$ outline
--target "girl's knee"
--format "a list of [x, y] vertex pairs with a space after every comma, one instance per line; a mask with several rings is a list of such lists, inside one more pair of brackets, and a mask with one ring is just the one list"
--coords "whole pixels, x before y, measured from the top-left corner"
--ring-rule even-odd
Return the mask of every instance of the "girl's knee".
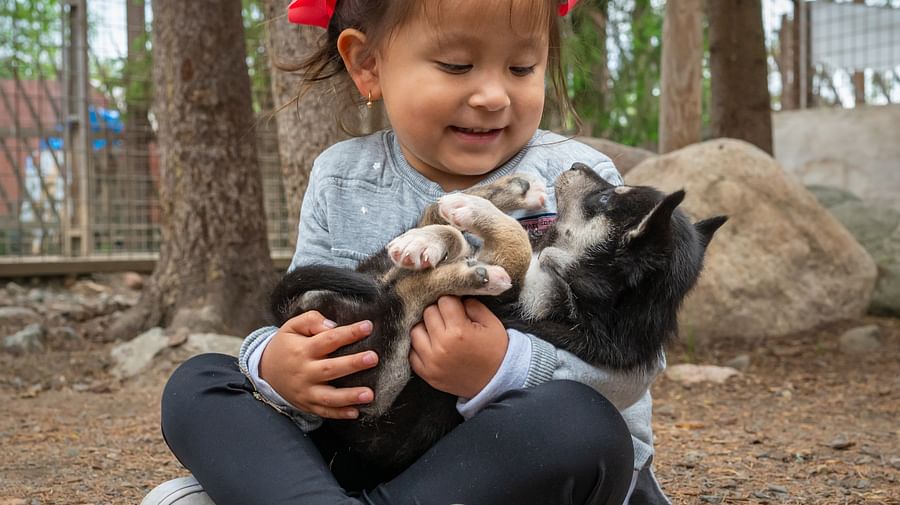
[[618, 410], [603, 396], [588, 386], [572, 381], [552, 381], [530, 389], [522, 390], [525, 396], [522, 407], [528, 411], [526, 417], [532, 419], [523, 435], [533, 437], [532, 440], [546, 440], [552, 447], [552, 451], [560, 455], [561, 459], [569, 459], [576, 467], [588, 462], [596, 462], [599, 456], [607, 467], [621, 467], [630, 470], [633, 464], [633, 445], [629, 429]]
[[225, 386], [237, 380], [243, 381], [244, 377], [237, 367], [236, 358], [227, 355], [210, 353], [197, 355], [182, 363], [173, 373], [165, 385], [161, 402], [161, 421], [164, 434], [183, 429], [184, 422], [190, 422], [198, 412], [204, 409], [203, 402], [205, 395], [214, 389]]

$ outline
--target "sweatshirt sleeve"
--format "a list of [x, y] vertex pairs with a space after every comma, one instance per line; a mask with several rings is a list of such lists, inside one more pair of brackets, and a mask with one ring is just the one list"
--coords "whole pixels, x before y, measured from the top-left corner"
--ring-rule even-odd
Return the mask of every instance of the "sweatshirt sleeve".
[[[322, 418], [313, 414], [304, 412], [290, 404], [269, 384], [259, 375], [259, 364], [266, 347], [278, 330], [274, 325], [255, 330], [244, 339], [238, 356], [240, 369], [249, 379], [256, 390], [255, 396], [292, 419], [305, 432], [311, 431], [322, 425]], [[317, 198], [319, 194], [316, 188], [316, 179], [314, 175], [310, 178], [301, 209], [297, 245], [288, 271], [302, 264], [319, 263], [329, 264], [334, 262], [331, 252], [331, 248], [327, 225], [321, 202]]]

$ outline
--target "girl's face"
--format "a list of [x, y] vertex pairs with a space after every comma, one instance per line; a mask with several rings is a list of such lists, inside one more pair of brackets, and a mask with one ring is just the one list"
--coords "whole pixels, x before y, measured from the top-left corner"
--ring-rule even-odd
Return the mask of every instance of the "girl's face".
[[532, 23], [526, 11], [533, 2], [520, 0], [506, 2], [469, 0], [433, 1], [400, 28], [375, 57], [378, 82], [387, 114], [406, 158], [415, 169], [448, 191], [468, 187], [515, 155], [531, 138], [538, 127], [542, 115], [549, 40], [546, 23]]

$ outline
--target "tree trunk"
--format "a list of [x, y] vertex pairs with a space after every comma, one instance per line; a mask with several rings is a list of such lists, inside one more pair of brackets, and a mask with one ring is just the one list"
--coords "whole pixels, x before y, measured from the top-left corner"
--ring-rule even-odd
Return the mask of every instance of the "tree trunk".
[[766, 51], [763, 32], [761, 0], [736, 0], [730, 1], [708, 0], [709, 32], [711, 83], [711, 129], [714, 136], [735, 138], [747, 141], [772, 154], [771, 106], [767, 83], [767, 68]]
[[332, 100], [331, 87], [326, 84], [316, 86], [297, 103], [290, 103], [298, 96], [302, 83], [299, 75], [277, 69], [281, 66], [297, 64], [316, 48], [320, 37], [324, 36], [324, 31], [318, 28], [290, 24], [285, 16], [287, 4], [282, 0], [264, 0], [265, 16], [268, 21], [267, 39], [273, 72], [272, 85], [276, 109], [286, 104], [291, 104], [276, 114], [283, 183], [292, 234], [290, 242], [295, 243], [297, 227], [302, 201], [314, 159], [326, 148], [345, 137], [336, 120], [335, 105]]
[[660, 121], [659, 128], [659, 153], [666, 153], [700, 141], [702, 122], [702, 60], [703, 54], [702, 19], [703, 9], [702, 0], [670, 0], [666, 3], [663, 27], [662, 52]]
[[137, 305], [114, 325], [113, 337], [133, 336], [133, 332], [155, 326], [243, 335], [263, 322], [264, 297], [275, 275], [266, 239], [260, 176], [251, 128], [255, 119], [251, 109], [250, 86], [246, 63], [240, 0], [153, 0], [154, 83], [161, 158], [161, 244], [159, 261]]
[[138, 226], [127, 230], [125, 249], [130, 252], [140, 251], [148, 249], [150, 241], [149, 230], [142, 227], [151, 224], [150, 206], [155, 194], [150, 169], [150, 155], [149, 151], [153, 133], [148, 117], [150, 94], [150, 77], [148, 56], [146, 47], [147, 37], [144, 0], [126, 0], [127, 62], [125, 70], [126, 92], [125, 138], [126, 154], [123, 183], [125, 189], [119, 197], [127, 198], [129, 222]]
[[779, 49], [776, 60], [780, 73], [782, 89], [780, 98], [781, 110], [791, 110], [798, 109], [800, 101], [799, 66], [799, 34], [796, 28], [797, 22], [798, 10], [794, 10], [794, 19], [786, 15], [782, 15], [779, 33]]

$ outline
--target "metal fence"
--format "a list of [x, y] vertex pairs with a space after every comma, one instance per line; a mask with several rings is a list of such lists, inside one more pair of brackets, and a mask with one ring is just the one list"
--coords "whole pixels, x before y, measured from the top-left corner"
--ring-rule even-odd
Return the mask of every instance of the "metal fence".
[[[20, 265], [55, 264], [76, 260], [95, 262], [93, 269], [124, 258], [151, 261], [159, 246], [159, 162], [150, 97], [149, 0], [0, 0], [0, 201], [0, 274], [30, 270]], [[763, 0], [772, 59], [771, 88], [779, 108], [895, 103], [900, 99], [900, 0], [839, 1]], [[291, 250], [273, 121], [260, 121], [256, 132], [270, 245], [274, 255], [288, 256]], [[261, 12], [256, 2], [244, 1], [248, 56], [256, 112], [263, 118], [272, 107]]]
[[777, 98], [776, 106], [782, 109], [791, 109], [815, 107], [856, 107], [866, 105], [882, 105], [900, 102], [900, 0], [855, 0], [833, 1], [773, 0], [765, 3], [770, 31], [770, 48], [773, 56], [772, 79], [773, 96]]
[[[116, 262], [151, 262], [159, 248], [159, 157], [155, 137], [151, 96], [149, 42], [150, 0], [0, 0], [0, 211], [0, 263], [21, 264], [24, 273], [32, 264], [69, 261]], [[290, 248], [274, 121], [258, 121], [256, 131], [270, 246], [276, 255], [290, 254]], [[259, 8], [245, 2], [255, 111], [264, 118], [272, 107]]]

